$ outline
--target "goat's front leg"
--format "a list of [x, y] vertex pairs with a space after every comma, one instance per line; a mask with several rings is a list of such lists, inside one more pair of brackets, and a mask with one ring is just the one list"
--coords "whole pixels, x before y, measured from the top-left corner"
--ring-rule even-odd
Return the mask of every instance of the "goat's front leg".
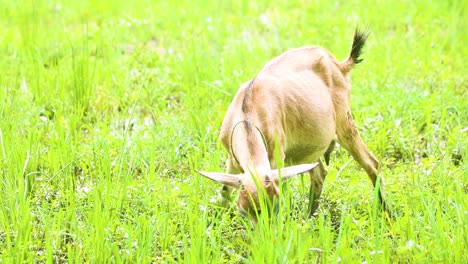
[[323, 183], [325, 179], [325, 178], [328, 173], [323, 164], [321, 160], [319, 160], [319, 166], [316, 167], [310, 171], [309, 170], [310, 182], [309, 201], [308, 210], [309, 216], [313, 215], [317, 209], [319, 205], [319, 199], [321, 195], [323, 188]]
[[339, 116], [337, 122], [337, 133], [339, 144], [347, 150], [366, 172], [371, 180], [375, 188], [378, 179], [380, 188], [379, 187], [378, 193], [381, 204], [386, 211], [390, 214], [390, 211], [385, 201], [384, 179], [383, 176], [378, 177], [378, 173], [380, 172], [380, 166], [378, 161], [370, 152], [367, 148], [360, 135], [354, 121], [350, 109], [346, 113]]
[[[231, 200], [231, 194], [233, 193], [234, 189], [234, 188], [225, 185], [224, 184], [219, 193], [218, 201], [217, 202], [220, 206], [228, 208]], [[237, 170], [232, 162], [231, 157], [228, 157], [227, 161], [226, 162], [226, 172], [232, 174], [240, 174], [239, 170]]]

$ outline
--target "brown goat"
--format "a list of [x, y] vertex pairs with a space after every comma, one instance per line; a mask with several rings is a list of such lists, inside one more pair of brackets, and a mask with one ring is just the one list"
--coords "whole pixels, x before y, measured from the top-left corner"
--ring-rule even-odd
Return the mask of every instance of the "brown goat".
[[[383, 177], [377, 177], [379, 170], [379, 162], [368, 150], [360, 136], [351, 113], [350, 101], [351, 87], [349, 76], [352, 67], [362, 61], [359, 57], [368, 35], [356, 29], [350, 55], [345, 61], [340, 62], [329, 52], [321, 47], [313, 46], [294, 49], [288, 51], [268, 62], [254, 78], [241, 86], [227, 111], [221, 130], [220, 139], [228, 152], [227, 173], [199, 172], [204, 176], [223, 184], [221, 195], [222, 202], [228, 201], [234, 188], [240, 188], [237, 205], [241, 213], [248, 213], [256, 223], [260, 209], [258, 191], [262, 190], [270, 206], [279, 193], [277, 185], [279, 180], [288, 178], [308, 171], [311, 179], [309, 210], [311, 214], [317, 209], [323, 183], [327, 172], [320, 159], [324, 154], [327, 165], [337, 136], [338, 141], [366, 171], [374, 186], [380, 178], [379, 199], [385, 207], [383, 196], [384, 190]], [[277, 170], [277, 166], [284, 164], [292, 166]], [[277, 157], [283, 164], [276, 164]]]

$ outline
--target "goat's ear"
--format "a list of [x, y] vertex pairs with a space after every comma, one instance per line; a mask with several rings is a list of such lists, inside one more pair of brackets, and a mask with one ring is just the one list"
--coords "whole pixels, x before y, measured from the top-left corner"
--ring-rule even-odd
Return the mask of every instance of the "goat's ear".
[[198, 171], [198, 173], [212, 180], [231, 187], [235, 188], [239, 188], [241, 184], [240, 180], [239, 175], [226, 173], [216, 172], [204, 172]]
[[278, 182], [280, 177], [282, 181], [286, 180], [292, 177], [309, 171], [316, 167], [319, 163], [313, 163], [309, 164], [304, 164], [286, 167], [279, 170], [281, 171], [276, 170], [272, 170], [272, 175], [276, 182]]

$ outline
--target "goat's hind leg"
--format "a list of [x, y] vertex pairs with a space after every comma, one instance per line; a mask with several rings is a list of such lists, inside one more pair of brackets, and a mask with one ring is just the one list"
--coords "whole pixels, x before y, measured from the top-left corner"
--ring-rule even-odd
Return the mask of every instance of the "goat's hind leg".
[[348, 111], [345, 116], [340, 116], [345, 120], [339, 120], [337, 123], [337, 135], [339, 144], [345, 148], [366, 172], [371, 180], [375, 188], [378, 182], [378, 194], [380, 202], [384, 210], [390, 215], [390, 210], [385, 201], [384, 179], [382, 175], [379, 175], [380, 169], [380, 165], [378, 161], [370, 152], [361, 138], [350, 111]]
[[322, 161], [320, 159], [319, 162], [319, 166], [316, 167], [310, 171], [309, 172], [310, 180], [309, 201], [308, 210], [309, 216], [313, 216], [319, 205], [319, 199], [321, 195], [323, 188], [323, 184], [326, 176], [328, 172], [327, 171], [323, 165]]

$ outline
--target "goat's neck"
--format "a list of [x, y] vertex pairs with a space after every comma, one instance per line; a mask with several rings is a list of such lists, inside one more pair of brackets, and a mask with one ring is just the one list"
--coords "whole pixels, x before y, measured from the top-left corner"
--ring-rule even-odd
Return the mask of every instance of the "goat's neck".
[[249, 173], [258, 177], [262, 178], [270, 173], [271, 168], [268, 156], [268, 151], [264, 137], [260, 129], [253, 122], [244, 120], [235, 125], [232, 132], [231, 143], [231, 153], [235, 160], [245, 173]]

